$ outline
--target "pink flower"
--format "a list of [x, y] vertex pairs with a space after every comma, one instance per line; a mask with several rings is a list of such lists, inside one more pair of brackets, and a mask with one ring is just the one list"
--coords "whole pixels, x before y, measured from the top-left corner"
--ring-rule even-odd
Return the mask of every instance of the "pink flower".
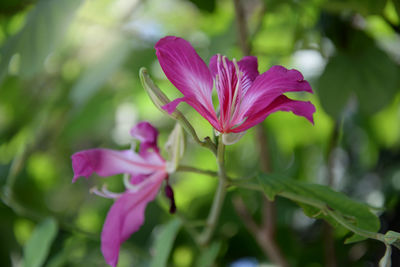
[[[105, 187], [101, 192], [94, 188], [93, 192], [104, 197], [116, 199], [108, 213], [104, 224], [101, 236], [101, 249], [104, 257], [107, 263], [114, 267], [117, 265], [119, 253], [120, 245], [142, 226], [144, 219], [144, 215], [147, 204], [154, 199], [158, 192], [163, 180], [168, 178], [165, 160], [160, 156], [157, 141], [158, 132], [149, 122], [141, 122], [131, 129], [131, 135], [135, 138], [141, 141], [139, 153], [129, 150], [118, 151], [106, 149], [94, 149], [82, 151], [72, 155], [72, 164], [74, 173], [73, 182], [78, 178], [82, 176], [88, 178], [94, 172], [103, 177], [123, 173], [128, 175], [125, 180], [126, 191], [122, 193], [115, 193], [108, 191]], [[167, 183], [166, 191], [167, 195], [171, 200], [171, 211], [174, 211], [175, 207], [173, 200], [173, 191]]]
[[[161, 66], [167, 77], [184, 96], [177, 99], [162, 107], [171, 114], [175, 110], [178, 104], [184, 101], [190, 105], [206, 119], [219, 132], [223, 134], [236, 133], [241, 133], [261, 122], [270, 114], [277, 111], [290, 111], [297, 115], [305, 117], [313, 124], [313, 114], [316, 108], [309, 102], [291, 100], [283, 93], [304, 91], [312, 93], [310, 85], [298, 70], [288, 70], [281, 66], [274, 66], [260, 76], [256, 57], [248, 56], [238, 62], [229, 60], [224, 56], [214, 55], [211, 59], [208, 67], [198, 55], [188, 41], [178, 37], [168, 36], [159, 40], [155, 45], [156, 53]], [[212, 99], [213, 84], [215, 85], [219, 102], [219, 112], [215, 111]]]

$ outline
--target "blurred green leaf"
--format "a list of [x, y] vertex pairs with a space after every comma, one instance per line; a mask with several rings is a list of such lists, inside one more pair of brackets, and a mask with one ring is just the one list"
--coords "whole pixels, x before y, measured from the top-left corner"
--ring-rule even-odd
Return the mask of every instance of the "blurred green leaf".
[[0, 15], [12, 15], [26, 8], [31, 4], [35, 2], [35, 0], [9, 0], [5, 1], [0, 1]]
[[131, 46], [127, 40], [121, 40], [112, 45], [105, 54], [86, 70], [74, 86], [71, 91], [71, 97], [73, 101], [79, 105], [87, 102], [88, 98], [92, 96], [96, 91], [100, 87], [104, 84], [117, 69], [123, 64], [126, 59], [128, 54], [131, 50]]
[[341, 12], [351, 10], [358, 13], [361, 13], [362, 15], [381, 14], [386, 4], [387, 0], [334, 0], [324, 1], [323, 7], [331, 11], [337, 12]]
[[364, 33], [356, 32], [353, 36], [351, 41], [345, 51], [339, 51], [336, 55], [331, 58], [319, 80], [318, 85], [318, 93], [323, 107], [328, 114], [336, 118], [338, 118], [348, 102], [351, 95], [356, 94], [360, 110], [366, 115], [370, 115], [380, 110], [392, 101], [394, 96], [398, 89], [399, 82], [399, 78], [398, 74], [400, 69], [388, 56], [388, 55], [377, 47], [371, 38], [367, 37]]
[[213, 242], [212, 244], [203, 251], [202, 252], [199, 257], [196, 264], [197, 267], [204, 267], [213, 266], [214, 263], [217, 257], [221, 247], [221, 243], [217, 242]]
[[201, 10], [209, 12], [213, 12], [215, 9], [216, 5], [216, 1], [214, 0], [188, 0], [191, 2], [195, 5]]
[[155, 241], [153, 245], [154, 251], [154, 255], [151, 262], [150, 266], [153, 267], [163, 266], [167, 266], [167, 262], [174, 242], [177, 235], [181, 226], [181, 220], [175, 219], [168, 223], [162, 228], [161, 232]]
[[37, 267], [42, 265], [46, 259], [53, 241], [54, 241], [58, 231], [58, 227], [56, 221], [52, 218], [48, 218], [40, 223], [35, 229], [31, 237], [28, 241], [24, 249], [24, 265], [22, 266], [29, 267]]
[[24, 76], [31, 76], [41, 69], [46, 58], [55, 48], [60, 42], [65, 35], [65, 32], [72, 18], [82, 1], [80, 0], [71, 0], [67, 1], [57, 0], [41, 0], [29, 14], [25, 25], [20, 32], [8, 40], [0, 50], [0, 83], [8, 72], [9, 64], [15, 54], [19, 55], [18, 63], [15, 71]]
[[400, 0], [392, 0], [394, 6], [398, 17], [400, 18]]
[[[259, 182], [263, 189], [266, 195], [270, 200], [274, 200], [275, 196], [278, 195], [292, 200], [300, 204], [307, 216], [315, 218], [321, 218], [326, 220], [336, 226], [338, 221], [337, 217], [339, 216], [345, 220], [349, 224], [363, 231], [375, 232], [379, 230], [380, 224], [378, 217], [370, 211], [369, 207], [365, 204], [360, 203], [353, 200], [341, 193], [337, 192], [326, 186], [315, 184], [302, 183], [295, 180], [283, 178], [277, 175], [267, 175], [263, 174], [258, 177]], [[353, 242], [365, 239], [363, 236], [355, 235], [345, 241], [347, 242]]]

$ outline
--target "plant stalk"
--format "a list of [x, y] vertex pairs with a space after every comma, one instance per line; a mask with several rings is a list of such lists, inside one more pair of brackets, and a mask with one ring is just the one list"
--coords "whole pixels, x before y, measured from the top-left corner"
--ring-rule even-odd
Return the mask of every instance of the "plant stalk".
[[225, 171], [224, 162], [225, 146], [222, 141], [222, 135], [220, 135], [217, 150], [218, 177], [219, 178], [218, 185], [214, 198], [210, 212], [207, 220], [206, 225], [198, 240], [198, 243], [203, 246], [207, 246], [209, 243], [213, 235], [217, 225], [218, 221], [222, 208], [226, 194], [227, 180], [226, 172]]

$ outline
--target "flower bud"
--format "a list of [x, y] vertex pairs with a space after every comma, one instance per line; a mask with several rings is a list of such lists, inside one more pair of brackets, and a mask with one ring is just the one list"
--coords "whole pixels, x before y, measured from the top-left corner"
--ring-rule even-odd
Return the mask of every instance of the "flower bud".
[[148, 73], [146, 68], [142, 67], [140, 70], [139, 74], [141, 82], [144, 88], [150, 97], [155, 106], [161, 111], [168, 116], [178, 121], [186, 132], [191, 135], [198, 144], [210, 148], [215, 153], [216, 149], [215, 145], [208, 139], [201, 141], [197, 135], [197, 134], [193, 127], [183, 114], [177, 109], [170, 114], [162, 108], [164, 106], [171, 102], [168, 98], [155, 84], [151, 79]]
[[179, 162], [182, 157], [184, 153], [185, 145], [185, 140], [183, 131], [181, 125], [177, 122], [173, 130], [169, 136], [167, 141], [165, 145], [165, 149], [169, 155], [169, 159], [167, 162], [167, 172], [170, 173], [176, 172], [175, 171], [179, 164]]
[[149, 75], [146, 68], [142, 67], [139, 72], [139, 74], [142, 85], [148, 94], [151, 100], [156, 107], [165, 114], [176, 119], [177, 119], [179, 115], [178, 116], [179, 111], [173, 112], [169, 115], [162, 107], [171, 102], [168, 98], [158, 87], [152, 80]]

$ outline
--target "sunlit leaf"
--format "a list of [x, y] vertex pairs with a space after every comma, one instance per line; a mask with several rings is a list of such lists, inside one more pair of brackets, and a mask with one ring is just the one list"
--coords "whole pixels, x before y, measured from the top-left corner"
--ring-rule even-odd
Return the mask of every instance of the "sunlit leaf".
[[154, 255], [152, 261], [150, 265], [151, 267], [166, 266], [173, 244], [181, 226], [181, 220], [175, 219], [168, 223], [163, 227], [154, 244], [153, 243]]
[[37, 267], [42, 265], [46, 259], [53, 241], [54, 241], [58, 231], [58, 227], [56, 222], [53, 218], [49, 218], [40, 223], [35, 229], [31, 237], [26, 244], [24, 250], [24, 267]]
[[71, 0], [67, 1], [57, 0], [41, 0], [29, 14], [25, 25], [20, 32], [6, 42], [0, 51], [0, 82], [8, 72], [9, 64], [11, 59], [17, 59], [14, 55], [18, 54], [18, 73], [24, 76], [31, 76], [41, 69], [46, 58], [55, 48], [60, 42], [64, 36], [70, 22], [77, 9], [83, 0]]
[[131, 50], [131, 46], [130, 46], [128, 41], [124, 40], [121, 40], [112, 45], [105, 54], [86, 70], [74, 86], [71, 91], [71, 97], [73, 101], [79, 105], [87, 102], [88, 98], [92, 96], [98, 88], [102, 86], [107, 79], [123, 64], [128, 54]]

